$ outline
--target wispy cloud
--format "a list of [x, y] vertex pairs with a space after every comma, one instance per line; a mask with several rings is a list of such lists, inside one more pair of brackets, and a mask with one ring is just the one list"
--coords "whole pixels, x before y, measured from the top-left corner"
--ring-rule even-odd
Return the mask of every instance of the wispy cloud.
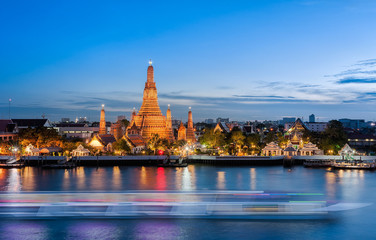
[[342, 85], [343, 84], [371, 84], [376, 83], [376, 59], [366, 59], [368, 60], [363, 60], [359, 61], [354, 64], [349, 66], [348, 69], [345, 70], [339, 73], [331, 75], [327, 75], [324, 77], [329, 77], [334, 78], [334, 83]]
[[376, 78], [359, 78], [353, 77], [349, 77], [347, 78], [343, 78], [338, 80], [337, 83], [342, 84], [347, 84], [351, 83], [362, 84], [372, 83], [376, 83]]
[[366, 60], [357, 61], [359, 62], [354, 65], [356, 66], [376, 66], [376, 59], [368, 59]]

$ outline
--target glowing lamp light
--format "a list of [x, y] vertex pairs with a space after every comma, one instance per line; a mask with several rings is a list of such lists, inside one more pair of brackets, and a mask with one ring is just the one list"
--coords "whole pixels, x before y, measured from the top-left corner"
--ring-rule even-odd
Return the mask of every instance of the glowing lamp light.
[[162, 150], [158, 150], [158, 155], [163, 155], [164, 153], [164, 151]]

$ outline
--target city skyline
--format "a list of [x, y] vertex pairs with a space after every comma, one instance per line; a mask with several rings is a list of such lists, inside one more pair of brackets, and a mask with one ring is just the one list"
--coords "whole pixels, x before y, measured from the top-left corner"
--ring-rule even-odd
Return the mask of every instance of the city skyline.
[[376, 3], [369, 1], [241, 1], [235, 4], [224, 1], [180, 3], [172, 2], [154, 3], [126, 3], [90, 4], [86, 2], [74, 3], [69, 1], [64, 3], [4, 3], [0, 13], [3, 35], [0, 40], [1, 62], [0, 79], [3, 89], [0, 104], [0, 119], [8, 118], [8, 99], [12, 98], [11, 113], [12, 118], [40, 118], [44, 113], [48, 119], [57, 120], [63, 117], [87, 117], [92, 121], [98, 121], [102, 103], [106, 105], [106, 113], [110, 121], [114, 121], [117, 115], [125, 115], [129, 118], [133, 108], [141, 108], [143, 86], [146, 80], [146, 68], [151, 57], [155, 70], [155, 77], [161, 109], [164, 113], [170, 103], [173, 118], [186, 121], [188, 114], [188, 107], [192, 107], [194, 122], [209, 118], [228, 117], [232, 120], [278, 120], [285, 116], [303, 117], [306, 121], [312, 112], [322, 121], [343, 118], [375, 120], [376, 47], [373, 41], [376, 35], [371, 29], [376, 17]]

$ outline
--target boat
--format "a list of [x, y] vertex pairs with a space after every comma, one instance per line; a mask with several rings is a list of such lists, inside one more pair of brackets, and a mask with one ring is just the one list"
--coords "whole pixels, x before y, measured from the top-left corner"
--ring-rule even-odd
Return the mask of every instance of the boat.
[[51, 169], [71, 169], [76, 167], [76, 164], [72, 162], [65, 162], [65, 163], [49, 164], [45, 164], [41, 166], [42, 168]]
[[76, 163], [75, 163], [71, 161], [63, 160], [61, 160], [54, 164], [52, 163], [48, 164], [44, 164], [43, 163], [42, 168], [57, 169], [71, 169], [76, 167]]
[[9, 158], [4, 160], [5, 159], [1, 159], [0, 162], [0, 168], [20, 168], [24, 167], [24, 163], [18, 160], [17, 158], [13, 156], [9, 156]]
[[322, 219], [331, 218], [335, 212], [360, 208], [372, 205], [368, 203], [343, 203], [324, 201], [324, 194], [310, 193], [288, 193], [256, 191], [134, 191], [128, 192], [42, 192], [0, 193], [0, 215], [2, 219], [9, 218], [13, 219], [67, 218], [183, 218], [228, 219], [287, 219]]
[[179, 156], [167, 156], [163, 161], [163, 163], [157, 165], [160, 167], [188, 167], [187, 158]]
[[334, 160], [332, 167], [342, 169], [368, 169], [372, 170], [376, 168], [376, 165], [374, 160], [336, 160], [335, 162]]
[[323, 167], [331, 167], [333, 163], [333, 160], [327, 159], [307, 159], [303, 161], [303, 166], [306, 167], [318, 168]]

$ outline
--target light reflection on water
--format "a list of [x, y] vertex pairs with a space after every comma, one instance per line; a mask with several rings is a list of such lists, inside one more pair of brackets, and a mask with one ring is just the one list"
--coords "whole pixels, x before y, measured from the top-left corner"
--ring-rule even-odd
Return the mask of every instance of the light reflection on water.
[[256, 190], [256, 168], [251, 168], [250, 171], [250, 189], [252, 190]]
[[75, 221], [67, 227], [66, 234], [66, 239], [120, 239], [121, 232], [117, 225], [113, 223], [104, 221], [87, 221]]
[[22, 183], [20, 175], [20, 169], [12, 168], [14, 169], [9, 169], [8, 174], [9, 172], [9, 176], [8, 176], [6, 189], [5, 191], [13, 192], [17, 192], [21, 190]]
[[217, 183], [217, 189], [224, 190], [226, 189], [226, 179], [225, 172], [221, 171], [220, 171], [218, 172], [217, 173], [217, 181], [216, 179]]
[[8, 240], [15, 239], [49, 239], [48, 232], [48, 227], [43, 223], [36, 221], [17, 221], [15, 222], [8, 222], [2, 223], [0, 229], [1, 229], [0, 238], [1, 239], [10, 239]]

